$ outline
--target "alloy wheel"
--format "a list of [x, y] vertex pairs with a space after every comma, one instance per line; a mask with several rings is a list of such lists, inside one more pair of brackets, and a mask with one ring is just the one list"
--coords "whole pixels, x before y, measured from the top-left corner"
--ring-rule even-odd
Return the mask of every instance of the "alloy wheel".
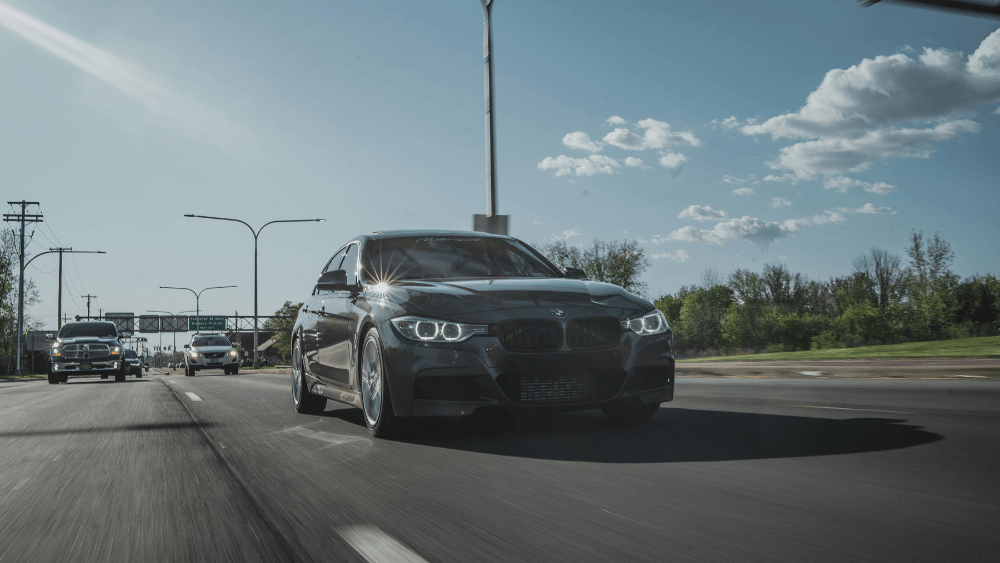
[[378, 422], [381, 414], [382, 400], [382, 381], [381, 364], [377, 341], [373, 338], [369, 338], [365, 344], [361, 374], [361, 383], [363, 408], [368, 425], [374, 427]]

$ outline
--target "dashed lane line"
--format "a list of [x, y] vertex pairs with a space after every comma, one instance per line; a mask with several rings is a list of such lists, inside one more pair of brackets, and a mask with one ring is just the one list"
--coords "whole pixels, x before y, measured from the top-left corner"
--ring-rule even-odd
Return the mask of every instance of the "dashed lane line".
[[201, 401], [203, 400], [199, 396], [194, 393], [190, 392], [186, 392], [185, 394], [193, 401]]
[[871, 409], [851, 408], [809, 405], [791, 404], [781, 405], [784, 406], [806, 408], [826, 409], [833, 410], [843, 410], [852, 411], [873, 412], [886, 413], [909, 414], [913, 411], [905, 411], [885, 410]]
[[370, 563], [427, 563], [426, 560], [376, 527], [359, 525], [340, 529], [339, 533], [349, 545]]

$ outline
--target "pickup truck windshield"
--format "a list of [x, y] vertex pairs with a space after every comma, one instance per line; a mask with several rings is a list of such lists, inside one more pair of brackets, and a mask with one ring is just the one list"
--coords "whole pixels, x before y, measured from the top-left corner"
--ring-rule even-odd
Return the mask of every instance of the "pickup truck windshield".
[[59, 334], [59, 338], [88, 337], [116, 338], [118, 335], [115, 325], [111, 323], [97, 322], [85, 322], [64, 325]]

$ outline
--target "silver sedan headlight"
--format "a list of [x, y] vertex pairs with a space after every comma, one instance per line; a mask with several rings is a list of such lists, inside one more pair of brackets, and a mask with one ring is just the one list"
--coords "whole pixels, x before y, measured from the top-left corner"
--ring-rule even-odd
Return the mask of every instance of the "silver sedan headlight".
[[666, 332], [669, 328], [666, 318], [661, 311], [657, 310], [641, 317], [622, 321], [622, 326], [623, 330], [630, 330], [641, 336], [660, 334]]
[[476, 325], [407, 316], [391, 320], [394, 327], [405, 337], [411, 340], [426, 342], [462, 342], [477, 334], [488, 334], [488, 325]]

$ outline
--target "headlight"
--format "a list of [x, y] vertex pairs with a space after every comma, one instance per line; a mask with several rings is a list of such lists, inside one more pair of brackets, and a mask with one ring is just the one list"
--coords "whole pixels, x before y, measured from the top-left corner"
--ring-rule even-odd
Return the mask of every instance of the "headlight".
[[394, 327], [405, 337], [412, 340], [426, 342], [462, 342], [477, 334], [488, 334], [488, 327], [484, 325], [477, 325], [458, 323], [407, 316], [391, 320]]
[[58, 347], [53, 346], [50, 351], [51, 355], [54, 356], [61, 356], [61, 353]]
[[111, 354], [119, 354], [121, 350], [121, 348], [117, 346], [113, 347], [110, 349]]
[[193, 358], [197, 358], [199, 355], [196, 351], [192, 350], [190, 352], [190, 357]]
[[662, 312], [658, 310], [638, 318], [622, 321], [622, 326], [623, 330], [630, 330], [641, 336], [658, 334], [668, 331], [669, 327], [666, 319]]
[[231, 350], [229, 353], [230, 356], [236, 357], [237, 355], [237, 351], [235, 350]]

